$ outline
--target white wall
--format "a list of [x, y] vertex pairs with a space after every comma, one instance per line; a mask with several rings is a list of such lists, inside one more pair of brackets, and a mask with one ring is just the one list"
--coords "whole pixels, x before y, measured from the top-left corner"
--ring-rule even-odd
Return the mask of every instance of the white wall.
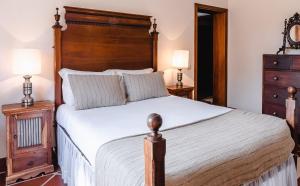
[[[158, 19], [158, 29], [160, 33], [159, 40], [159, 70], [166, 70], [166, 80], [168, 84], [173, 82], [175, 74], [174, 70], [167, 70], [170, 68], [171, 54], [173, 49], [187, 49], [191, 51], [190, 55], [191, 69], [187, 70], [184, 79], [185, 83], [193, 84], [193, 64], [194, 22], [194, 2], [222, 7], [227, 7], [227, 0], [80, 0], [50, 0], [46, 1], [36, 0], [28, 0], [24, 1], [16, 0], [0, 0], [0, 15], [1, 19], [0, 26], [0, 105], [17, 102], [22, 98], [22, 77], [13, 75], [11, 68], [11, 53], [14, 48], [39, 48], [43, 53], [42, 75], [38, 76], [34, 76], [32, 80], [34, 84], [34, 93], [33, 95], [36, 100], [48, 99], [53, 100], [54, 95], [53, 82], [53, 54], [52, 50], [53, 42], [53, 35], [51, 27], [54, 22], [53, 16], [57, 6], [61, 8], [65, 5], [76, 6], [99, 9], [151, 15]], [[6, 141], [4, 119], [3, 115], [0, 113], [0, 158], [6, 156], [5, 145]]]
[[[228, 87], [228, 105], [232, 107], [244, 109], [257, 112], [261, 112], [262, 108], [262, 55], [266, 53], [275, 54], [282, 45], [282, 34], [284, 23], [284, 19], [288, 18], [294, 15], [295, 12], [299, 12], [300, 0], [229, 0], [228, 4], [229, 12], [229, 42]], [[300, 54], [300, 50], [296, 51], [290, 51], [290, 53]]]

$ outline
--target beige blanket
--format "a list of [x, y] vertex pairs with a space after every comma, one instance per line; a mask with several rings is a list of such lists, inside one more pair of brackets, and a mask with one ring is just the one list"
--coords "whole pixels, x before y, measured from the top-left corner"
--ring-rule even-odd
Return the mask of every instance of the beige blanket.
[[[177, 186], [181, 185], [190, 186], [212, 185], [216, 186], [225, 185], [240, 185], [244, 183], [255, 179], [273, 167], [279, 165], [287, 160], [294, 146], [294, 142], [290, 136], [289, 128], [284, 120], [269, 116], [235, 110], [221, 116], [211, 119], [162, 132], [164, 137], [167, 141], [166, 160], [166, 186]], [[144, 168], [143, 141], [144, 135], [140, 135], [112, 141], [100, 147], [97, 154], [96, 167], [96, 185], [101, 186], [137, 186], [144, 185]]]

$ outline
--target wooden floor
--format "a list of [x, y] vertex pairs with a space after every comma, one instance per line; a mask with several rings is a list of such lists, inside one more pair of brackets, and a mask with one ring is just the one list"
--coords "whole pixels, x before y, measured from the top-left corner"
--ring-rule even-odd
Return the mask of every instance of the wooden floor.
[[[22, 182], [17, 183], [9, 185], [10, 186], [66, 186], [66, 184], [63, 184], [63, 182], [61, 178], [61, 176], [59, 172], [56, 172], [45, 176], [43, 176]], [[0, 174], [0, 186], [5, 186], [5, 173], [1, 173], [3, 174]], [[300, 186], [300, 177], [298, 180], [298, 186]]]
[[[66, 184], [63, 184], [63, 183], [60, 172], [56, 172], [54, 173], [42, 176], [28, 180], [20, 182], [13, 184], [8, 185], [10, 186], [66, 186]], [[5, 186], [5, 172], [4, 174], [0, 174], [0, 186]]]

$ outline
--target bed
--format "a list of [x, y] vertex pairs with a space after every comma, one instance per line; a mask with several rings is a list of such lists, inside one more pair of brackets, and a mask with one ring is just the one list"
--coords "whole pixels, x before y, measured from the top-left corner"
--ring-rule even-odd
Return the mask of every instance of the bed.
[[151, 25], [151, 16], [146, 16], [70, 7], [65, 7], [66, 29], [62, 29], [58, 12], [55, 16], [54, 34], [55, 66], [55, 95], [57, 131], [58, 159], [64, 181], [69, 185], [143, 185], [152, 186], [177, 185], [297, 185], [295, 164], [296, 150], [294, 146], [295, 106], [295, 98], [296, 90], [290, 86], [287, 102], [287, 121], [269, 116], [215, 106], [174, 96], [168, 96], [129, 103], [120, 106], [97, 108], [78, 111], [63, 102], [62, 95], [62, 80], [58, 73], [63, 67], [83, 71], [103, 71], [109, 69], [126, 69], [130, 70], [150, 68], [157, 70], [157, 46], [158, 38], [157, 25], [154, 21], [151, 33], [149, 31]]

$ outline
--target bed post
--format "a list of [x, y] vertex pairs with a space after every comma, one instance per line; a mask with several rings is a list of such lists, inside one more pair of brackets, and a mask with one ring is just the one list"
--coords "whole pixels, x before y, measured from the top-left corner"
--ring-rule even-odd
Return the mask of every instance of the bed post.
[[55, 83], [54, 81], [55, 91], [55, 105], [56, 109], [61, 103], [62, 105], [62, 95], [61, 86], [62, 82], [61, 78], [57, 75], [59, 71], [61, 68], [61, 40], [62, 34], [61, 36], [62, 31], [62, 27], [59, 22], [60, 20], [60, 16], [58, 13], [59, 8], [56, 8], [56, 14], [54, 15], [56, 23], [51, 27], [54, 29], [54, 71]]
[[147, 124], [151, 132], [144, 140], [144, 146], [145, 168], [145, 186], [164, 186], [165, 184], [165, 161], [166, 145], [166, 141], [159, 132], [159, 128], [161, 127], [162, 123], [162, 119], [160, 115], [156, 114], [152, 114], [148, 117], [147, 122]]
[[297, 143], [298, 139], [297, 138], [296, 126], [297, 120], [297, 112], [296, 101], [296, 97], [297, 89], [294, 87], [288, 87], [288, 97], [286, 100], [286, 120], [291, 130], [291, 134], [293, 138], [295, 143], [295, 147], [293, 151], [295, 163], [297, 167], [297, 151], [298, 153]]
[[158, 49], [158, 34], [159, 34], [156, 29], [157, 29], [156, 19], [154, 19], [153, 27], [153, 31], [151, 33], [152, 38], [153, 42], [153, 54], [152, 52], [153, 58], [152, 56], [153, 60], [153, 67], [154, 71], [157, 71], [158, 69], [157, 64], [158, 64], [157, 60], [158, 62], [158, 51], [157, 53]]

